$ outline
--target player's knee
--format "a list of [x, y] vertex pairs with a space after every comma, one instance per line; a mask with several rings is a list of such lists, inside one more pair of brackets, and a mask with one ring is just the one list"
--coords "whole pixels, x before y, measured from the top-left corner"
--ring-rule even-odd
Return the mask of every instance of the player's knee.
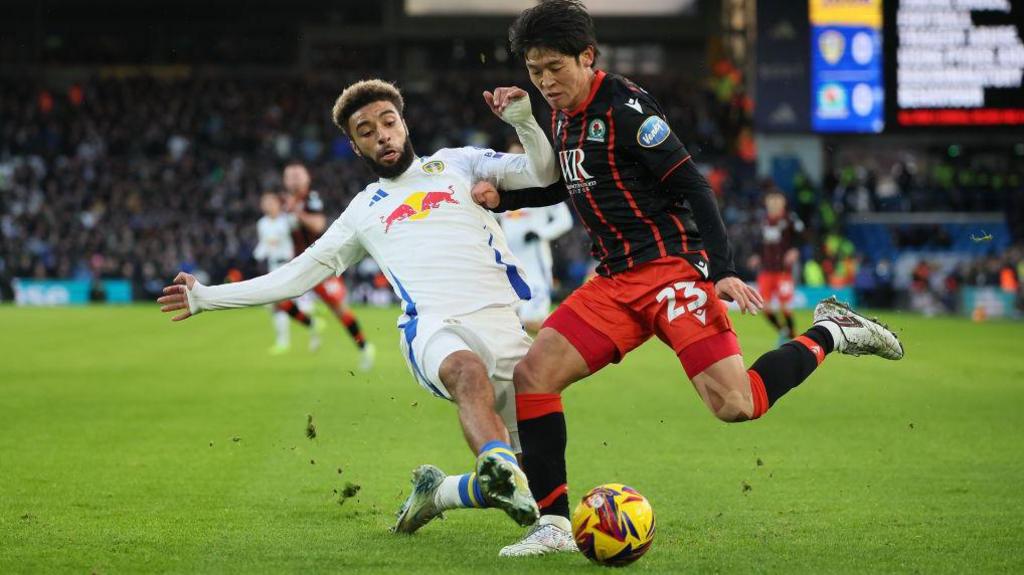
[[710, 411], [721, 421], [728, 423], [733, 423], [751, 420], [754, 408], [753, 399], [748, 380], [744, 377], [732, 382], [732, 377], [727, 381], [716, 380], [716, 385], [706, 391], [706, 404]]
[[440, 377], [455, 401], [459, 403], [481, 399], [492, 395], [492, 389], [489, 382], [489, 378], [485, 364], [478, 356], [469, 352], [457, 352], [446, 358], [441, 367]]
[[547, 393], [549, 390], [545, 388], [542, 365], [528, 354], [528, 355], [515, 366], [513, 373], [513, 381], [517, 393]]
[[728, 423], [736, 423], [750, 420], [750, 415], [751, 407], [750, 402], [738, 398], [727, 400], [717, 409], [712, 409], [713, 414], [721, 421]]

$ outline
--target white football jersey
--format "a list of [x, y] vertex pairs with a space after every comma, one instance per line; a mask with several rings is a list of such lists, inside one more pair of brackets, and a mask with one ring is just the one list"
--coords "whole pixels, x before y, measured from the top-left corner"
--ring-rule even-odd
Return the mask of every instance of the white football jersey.
[[515, 304], [532, 296], [518, 261], [508, 248], [505, 236], [492, 214], [472, 201], [471, 188], [475, 182], [487, 179], [500, 184], [508, 176], [525, 170], [525, 156], [467, 147], [441, 150], [429, 157], [417, 158], [403, 174], [393, 179], [379, 179], [360, 192], [320, 239], [307, 250], [310, 255], [339, 274], [368, 254], [374, 258], [403, 302], [405, 316], [399, 320], [400, 325], [416, 315], [461, 315], [489, 307]]
[[534, 282], [542, 282], [547, 289], [551, 289], [553, 260], [550, 246], [550, 242], [570, 230], [573, 224], [572, 216], [565, 202], [551, 206], [521, 209], [498, 214], [498, 218], [505, 233], [510, 248], [523, 264], [523, 269]]
[[282, 214], [275, 218], [264, 215], [257, 223], [258, 243], [253, 253], [253, 257], [258, 260], [267, 260], [268, 270], [273, 270], [291, 260], [295, 256], [294, 251], [289, 218], [287, 214]]

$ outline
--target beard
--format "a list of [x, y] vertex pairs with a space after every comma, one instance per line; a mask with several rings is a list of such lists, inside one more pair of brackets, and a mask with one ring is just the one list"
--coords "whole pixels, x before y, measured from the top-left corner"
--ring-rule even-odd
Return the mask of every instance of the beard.
[[408, 169], [415, 157], [415, 153], [410, 140], [407, 138], [398, 158], [395, 163], [389, 166], [380, 163], [364, 154], [360, 157], [364, 162], [377, 176], [388, 179], [392, 179], [401, 175]]

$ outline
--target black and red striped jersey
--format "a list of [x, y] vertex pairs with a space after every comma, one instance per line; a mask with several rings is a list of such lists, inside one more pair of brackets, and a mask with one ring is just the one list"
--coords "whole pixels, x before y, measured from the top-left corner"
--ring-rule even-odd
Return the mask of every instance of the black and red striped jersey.
[[762, 223], [761, 270], [770, 272], [789, 271], [785, 263], [785, 256], [788, 251], [796, 246], [798, 236], [803, 230], [803, 225], [800, 219], [794, 214], [786, 214], [777, 218], [765, 217]]
[[646, 91], [622, 76], [597, 71], [588, 97], [576, 110], [551, 112], [550, 130], [565, 186], [579, 217], [593, 240], [592, 253], [599, 261], [598, 274], [611, 275], [664, 256], [699, 254], [704, 247], [700, 232], [682, 194], [666, 187], [666, 178], [682, 165], [691, 161], [689, 153], [671, 130], [659, 105]]
[[[325, 232], [321, 231], [317, 232], [312, 230], [305, 226], [302, 222], [295, 218], [292, 229], [292, 237], [294, 250], [295, 254], [300, 254], [317, 240]], [[324, 213], [324, 207], [323, 202], [316, 190], [309, 191], [301, 201], [301, 211], [308, 213], [313, 213], [317, 214]]]

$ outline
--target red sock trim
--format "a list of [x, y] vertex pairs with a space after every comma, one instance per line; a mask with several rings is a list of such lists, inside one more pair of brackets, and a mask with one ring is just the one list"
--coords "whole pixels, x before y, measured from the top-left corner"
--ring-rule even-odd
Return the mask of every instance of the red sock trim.
[[289, 300], [284, 300], [286, 301], [279, 302], [276, 307], [280, 310], [286, 312], [290, 313], [295, 304]]
[[762, 416], [768, 410], [769, 406], [768, 398], [763, 380], [757, 372], [751, 369], [748, 372], [753, 401], [753, 411], [751, 419], [756, 419]]
[[563, 412], [563, 407], [560, 394], [518, 394], [516, 397], [517, 421], [523, 421], [538, 418], [553, 413], [559, 413]]
[[811, 352], [815, 356], [817, 364], [820, 365], [824, 360], [826, 353], [823, 347], [813, 340], [803, 335], [795, 338], [792, 341], [803, 346]]
[[567, 493], [567, 484], [563, 483], [557, 487], [545, 497], [537, 501], [537, 505], [541, 510], [553, 504], [558, 497], [566, 493]]

